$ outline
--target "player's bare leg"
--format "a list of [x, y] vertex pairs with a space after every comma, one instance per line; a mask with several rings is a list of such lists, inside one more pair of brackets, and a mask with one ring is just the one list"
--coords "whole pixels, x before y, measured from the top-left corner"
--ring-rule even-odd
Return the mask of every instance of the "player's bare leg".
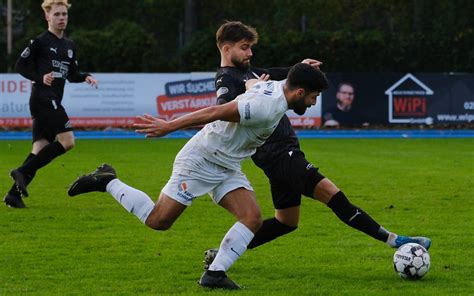
[[161, 192], [160, 196], [153, 209], [148, 216], [145, 222], [146, 225], [153, 229], [158, 230], [165, 230], [169, 229], [178, 218], [184, 211], [188, 207], [172, 199], [165, 194]]

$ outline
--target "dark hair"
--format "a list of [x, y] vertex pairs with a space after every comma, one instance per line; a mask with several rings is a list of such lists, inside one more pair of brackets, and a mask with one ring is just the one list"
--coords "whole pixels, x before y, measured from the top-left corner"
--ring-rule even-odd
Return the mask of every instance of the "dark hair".
[[290, 70], [287, 77], [287, 84], [290, 90], [293, 90], [297, 88], [303, 88], [306, 92], [310, 92], [321, 91], [329, 87], [329, 83], [324, 73], [308, 64], [304, 63], [296, 63]]
[[353, 84], [353, 83], [346, 81], [339, 83], [337, 88], [337, 92], [339, 92], [342, 86], [346, 85], [351, 87], [354, 91], [355, 89], [355, 88]]
[[227, 21], [220, 26], [216, 33], [216, 42], [219, 49], [226, 43], [236, 43], [242, 40], [246, 40], [254, 44], [258, 42], [258, 34], [255, 28], [244, 24], [238, 21]]

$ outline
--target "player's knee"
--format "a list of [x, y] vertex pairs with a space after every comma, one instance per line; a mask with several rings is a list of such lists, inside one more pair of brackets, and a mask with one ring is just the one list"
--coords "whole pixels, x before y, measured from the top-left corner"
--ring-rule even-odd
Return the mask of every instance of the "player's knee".
[[255, 232], [261, 227], [263, 222], [262, 219], [261, 214], [258, 210], [257, 212], [250, 213], [241, 219], [240, 218], [240, 222], [247, 226], [250, 229]]
[[162, 219], [147, 219], [145, 223], [147, 226], [155, 230], [165, 231], [166, 230], [170, 229], [173, 224], [173, 221]]
[[314, 189], [314, 198], [327, 205], [334, 195], [338, 193], [340, 190], [334, 183], [327, 178], [325, 178], [319, 182]]
[[294, 227], [294, 228], [298, 227], [299, 221], [299, 216], [300, 212], [299, 210], [299, 206], [297, 207], [288, 208], [286, 209], [276, 210], [275, 217], [276, 218], [278, 222], [289, 227]]
[[73, 140], [69, 140], [67, 141], [60, 141], [60, 143], [64, 148], [65, 151], [68, 151], [75, 147], [75, 141]]

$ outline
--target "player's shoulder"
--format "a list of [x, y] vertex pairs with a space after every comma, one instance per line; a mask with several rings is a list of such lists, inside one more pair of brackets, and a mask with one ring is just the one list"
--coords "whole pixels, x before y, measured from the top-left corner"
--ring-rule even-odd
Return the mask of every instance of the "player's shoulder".
[[232, 67], [221, 67], [223, 68], [219, 68], [217, 72], [215, 77], [215, 81], [216, 87], [225, 86], [236, 86], [236, 87], [244, 83], [243, 79], [242, 78], [242, 74], [238, 72], [240, 71]]
[[254, 88], [264, 95], [272, 97], [278, 97], [282, 95], [283, 93], [283, 86], [285, 82], [286, 81], [281, 81], [269, 80], [267, 81], [259, 81], [252, 87]]
[[271, 80], [267, 81], [260, 82], [255, 85], [257, 87], [261, 86], [261, 89], [259, 91], [260, 96], [259, 97], [260, 100], [265, 102], [264, 104], [268, 105], [268, 108], [272, 110], [278, 110], [286, 108], [287, 106], [286, 100], [283, 89], [283, 81], [274, 81]]
[[31, 44], [36, 43], [40, 43], [38, 44], [44, 43], [48, 43], [48, 42], [51, 38], [50, 33], [47, 31], [45, 31], [41, 33], [32, 38], [30, 41]]
[[[246, 92], [249, 98], [260, 102], [263, 104], [269, 104], [270, 101], [278, 101], [285, 97], [283, 91], [280, 81], [274, 81], [270, 80], [268, 81], [259, 81], [256, 83]], [[274, 105], [273, 103], [269, 105]]]
[[242, 70], [236, 67], [219, 67], [216, 73], [216, 80], [219, 78], [229, 79], [240, 80], [244, 73]]
[[64, 43], [71, 47], [74, 47], [75, 46], [75, 42], [70, 38], [65, 36], [63, 38]]
[[269, 73], [268, 69], [255, 67], [253, 67], [253, 66], [248, 69], [253, 73], [254, 73], [258, 76], [261, 76], [263, 74], [269, 74]]

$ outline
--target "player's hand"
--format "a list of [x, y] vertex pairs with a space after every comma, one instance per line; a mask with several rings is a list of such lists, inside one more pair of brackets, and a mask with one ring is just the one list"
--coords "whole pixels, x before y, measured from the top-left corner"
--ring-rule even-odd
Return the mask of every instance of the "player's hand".
[[304, 59], [302, 62], [303, 63], [304, 63], [308, 64], [314, 68], [319, 69], [317, 70], [321, 69], [319, 68], [323, 63], [320, 61], [313, 59], [309, 58]]
[[52, 72], [45, 74], [43, 77], [43, 84], [48, 85], [46, 86], [51, 86], [53, 81], [54, 81], [54, 79], [53, 72]]
[[137, 116], [138, 119], [142, 121], [142, 123], [134, 123], [133, 126], [137, 128], [135, 132], [143, 134], [147, 137], [160, 137], [164, 136], [169, 133], [168, 126], [168, 122], [164, 120], [154, 117], [148, 114], [144, 114], [143, 116]]
[[257, 83], [258, 82], [264, 81], [268, 81], [270, 77], [270, 75], [268, 74], [262, 74], [257, 80], [256, 78], [247, 80], [245, 83], [246, 90], [247, 90], [253, 87], [253, 85]]
[[87, 76], [85, 80], [86, 82], [87, 83], [93, 87], [98, 88], [98, 81], [92, 76]]
[[269, 74], [265, 74], [265, 73], [261, 75], [258, 79], [258, 81], [268, 81], [270, 77], [270, 76]]

